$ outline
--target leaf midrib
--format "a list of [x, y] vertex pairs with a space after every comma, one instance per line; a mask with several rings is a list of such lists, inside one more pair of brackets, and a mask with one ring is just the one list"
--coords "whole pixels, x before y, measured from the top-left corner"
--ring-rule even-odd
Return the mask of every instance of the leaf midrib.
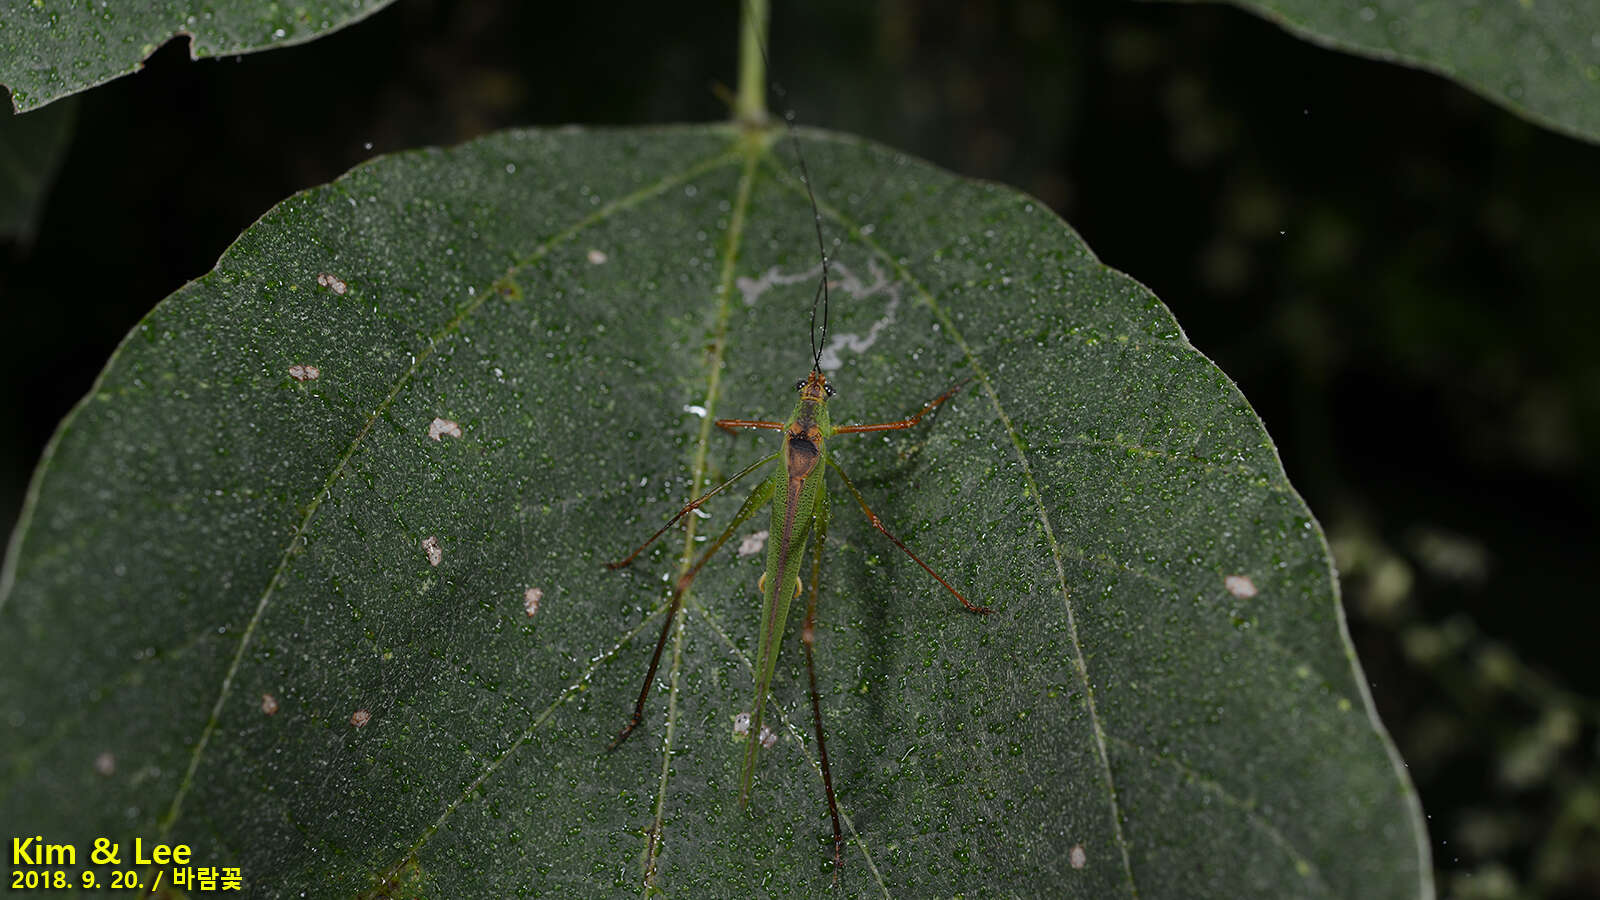
[[[696, 601], [686, 605], [685, 612], [692, 611], [703, 620], [714, 636], [724, 644], [728, 650], [755, 678], [755, 666], [753, 660], [733, 639], [728, 630], [703, 604]], [[858, 832], [850, 815], [847, 798], [838, 798], [837, 803], [839, 814], [845, 828], [857, 846], [876, 884], [887, 899], [891, 896], [887, 886], [864, 837]], [[820, 780], [821, 768], [818, 760], [808, 749], [800, 728], [794, 724], [781, 704], [769, 695], [769, 707], [794, 739], [800, 751]]]
[[[708, 384], [691, 473], [691, 493], [698, 493], [704, 482], [708, 465], [710, 434], [720, 393], [722, 363], [726, 350], [735, 272], [756, 169], [764, 150], [756, 141], [741, 141], [744, 163], [723, 247], [721, 270], [716, 294], [717, 308], [712, 348], [708, 356]], [[647, 899], [656, 886], [655, 879], [663, 835], [667, 792], [671, 769], [671, 751], [675, 728], [682, 668], [683, 640], [688, 618], [680, 609], [680, 618], [675, 630], [669, 673], [670, 684], [665, 732], [661, 745], [662, 763], [652, 826], [645, 836], [643, 895]], [[689, 516], [677, 575], [681, 579], [688, 573], [694, 561], [698, 516]], [[688, 602], [690, 590], [685, 586], [682, 601]]]

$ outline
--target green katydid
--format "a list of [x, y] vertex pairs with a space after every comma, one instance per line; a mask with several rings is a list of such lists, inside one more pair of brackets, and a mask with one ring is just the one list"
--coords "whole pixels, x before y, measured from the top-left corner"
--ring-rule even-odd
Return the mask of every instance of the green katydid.
[[699, 571], [741, 525], [767, 504], [772, 508], [766, 568], [757, 585], [763, 597], [755, 677], [755, 693], [740, 783], [740, 806], [746, 806], [759, 749], [762, 719], [790, 603], [801, 591], [800, 570], [808, 543], [815, 537], [807, 611], [801, 633], [824, 787], [832, 820], [835, 867], [842, 866], [843, 839], [823, 729], [814, 665], [814, 630], [823, 552], [830, 512], [823, 471], [831, 467], [875, 527], [974, 613], [989, 613], [991, 609], [973, 604], [889, 531], [845, 472], [825, 451], [828, 436], [909, 428], [960, 388], [949, 389], [906, 420], [837, 427], [831, 425], [827, 405], [832, 390], [818, 364], [820, 349], [809, 376], [795, 385], [801, 396], [788, 422], [720, 418], [715, 424], [730, 431], [743, 428], [779, 430], [784, 434], [782, 449], [753, 463], [733, 477], [685, 505], [671, 520], [624, 559], [607, 565], [614, 569], [626, 566], [676, 522], [726, 488], [776, 460], [783, 461], [747, 498], [735, 517], [677, 581], [646, 676], [630, 720], [609, 747], [614, 750], [639, 726], [663, 650], [686, 591]]
[[[832, 822], [835, 880], [843, 863], [843, 837], [826, 745], [814, 664], [814, 634], [822, 560], [830, 513], [824, 473], [831, 466], [872, 524], [972, 612], [986, 615], [990, 608], [973, 604], [889, 531], [845, 472], [827, 453], [824, 442], [833, 435], [908, 429], [962, 388], [958, 383], [908, 418], [888, 422], [833, 427], [826, 404], [834, 392], [820, 365], [828, 331], [829, 269], [820, 213], [801, 147], [792, 127], [792, 114], [784, 114], [811, 208], [822, 268], [811, 311], [811, 371], [794, 385], [800, 396], [788, 421], [719, 418], [715, 424], [726, 430], [763, 429], [782, 432], [782, 449], [761, 459], [690, 502], [622, 561], [607, 564], [611, 570], [627, 566], [678, 521], [730, 486], [775, 461], [782, 463], [751, 492], [731, 521], [676, 582], [649, 667], [631, 717], [607, 749], [617, 749], [641, 723], [665, 644], [688, 588], [703, 567], [746, 521], [766, 505], [772, 508], [765, 570], [757, 585], [763, 600], [754, 678], [755, 690], [740, 781], [740, 806], [747, 806], [762, 737], [764, 712], [791, 601], [803, 591], [800, 571], [806, 550], [815, 537], [809, 595], [801, 637], [806, 660], [811, 706], [824, 788]], [[752, 32], [759, 34], [762, 14], [752, 11]], [[819, 304], [823, 314], [819, 341], [816, 316]], [[765, 50], [757, 36], [755, 43], [765, 61]]]

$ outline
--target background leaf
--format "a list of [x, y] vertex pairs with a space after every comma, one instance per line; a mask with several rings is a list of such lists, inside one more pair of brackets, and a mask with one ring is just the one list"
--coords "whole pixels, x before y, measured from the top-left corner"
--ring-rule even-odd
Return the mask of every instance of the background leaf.
[[189, 36], [193, 58], [245, 53], [302, 43], [365, 18], [393, 0], [311, 0], [289, 4], [225, 0], [200, 4], [178, 0], [151, 3], [70, 3], [57, 0], [5, 0], [0, 12], [0, 83], [10, 88], [14, 109], [23, 112], [137, 70], [160, 45], [176, 35]]
[[1591, 141], [1600, 141], [1600, 7], [1589, 0], [1520, 0], [1486, 3], [1403, 0], [1230, 0], [1234, 5], [1256, 13], [1317, 44], [1438, 72], [1549, 128]]
[[62, 162], [73, 133], [77, 110], [75, 103], [66, 102], [28, 116], [13, 115], [0, 118], [0, 240], [31, 241], [44, 200]]
[[[4, 815], [54, 840], [155, 833], [193, 844], [204, 864], [236, 863], [262, 892], [346, 896], [383, 883], [466, 897], [573, 890], [635, 894], [645, 876], [672, 893], [810, 896], [827, 883], [828, 833], [793, 640], [774, 688], [781, 740], [764, 756], [749, 817], [735, 802], [740, 749], [732, 719], [748, 703], [758, 557], [725, 556], [700, 576], [641, 733], [614, 755], [600, 752], [632, 704], [683, 534], [622, 574], [603, 569], [708, 480], [734, 472], [771, 441], [709, 433], [714, 415], [784, 415], [807, 362], [808, 208], [784, 161], [714, 127], [622, 132], [507, 132], [458, 147], [385, 158], [279, 205], [240, 238], [209, 275], [171, 296], [134, 330], [46, 454], [0, 583], [0, 634], [21, 652], [0, 673]], [[856, 139], [810, 133], [808, 154], [837, 246], [835, 420], [897, 418], [965, 375], [978, 380], [915, 432], [835, 442], [835, 451], [893, 529], [997, 615], [972, 618], [838, 500], [825, 577], [819, 671], [842, 808], [852, 823], [846, 889], [863, 896], [999, 892], [1050, 896], [1429, 896], [1431, 883], [1420, 811], [1374, 714], [1348, 644], [1325, 544], [1248, 404], [1145, 289], [1098, 263], [1068, 227], [1025, 195], [953, 176]], [[699, 531], [733, 513], [727, 496]]]

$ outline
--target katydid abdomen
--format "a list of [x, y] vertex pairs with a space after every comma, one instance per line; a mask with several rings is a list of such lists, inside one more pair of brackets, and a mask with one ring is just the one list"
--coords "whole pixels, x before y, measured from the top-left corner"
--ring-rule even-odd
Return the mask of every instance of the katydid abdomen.
[[740, 803], [746, 805], [760, 746], [764, 708], [775, 669], [790, 604], [799, 591], [799, 572], [816, 519], [826, 513], [822, 441], [814, 413], [819, 403], [803, 398], [784, 435], [783, 466], [772, 473], [773, 495], [772, 514], [766, 569], [761, 581], [763, 600], [750, 728], [740, 782]]

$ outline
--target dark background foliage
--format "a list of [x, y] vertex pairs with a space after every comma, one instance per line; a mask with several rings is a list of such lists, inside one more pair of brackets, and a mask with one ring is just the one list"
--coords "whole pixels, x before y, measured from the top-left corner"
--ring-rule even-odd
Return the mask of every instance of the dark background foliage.
[[[1600, 894], [1600, 677], [1592, 657], [1600, 622], [1589, 558], [1600, 539], [1600, 356], [1590, 346], [1599, 330], [1600, 148], [1540, 130], [1442, 78], [1315, 48], [1235, 9], [1098, 2], [838, 2], [777, 5], [772, 62], [803, 123], [863, 134], [966, 174], [1030, 190], [1063, 214], [1107, 262], [1148, 284], [1174, 311], [1193, 343], [1238, 381], [1278, 442], [1290, 476], [1324, 523], [1339, 558], [1352, 630], [1383, 717], [1407, 759], [1428, 815], [1442, 894], [1461, 897], [1576, 897]], [[236, 235], [275, 203], [378, 153], [463, 140], [508, 125], [641, 124], [724, 119], [716, 85], [733, 83], [738, 4], [638, 4], [619, 13], [610, 6], [404, 0], [368, 21], [308, 45], [230, 61], [189, 62], [183, 41], [163, 46], [143, 72], [83, 95], [71, 144], [32, 238], [0, 244], [0, 297], [9, 327], [0, 404], [0, 521], [11, 523], [42, 445], [129, 328], [161, 298], [207, 270]]]

